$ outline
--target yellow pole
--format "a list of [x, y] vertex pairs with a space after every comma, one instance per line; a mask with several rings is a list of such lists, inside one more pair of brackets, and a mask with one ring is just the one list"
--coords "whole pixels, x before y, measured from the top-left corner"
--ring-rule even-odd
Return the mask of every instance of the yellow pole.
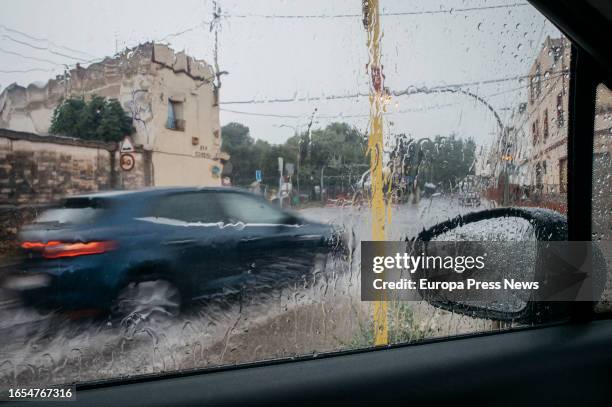
[[[369, 54], [368, 71], [370, 75], [370, 131], [368, 145], [368, 150], [370, 154], [370, 169], [372, 194], [371, 201], [372, 225], [372, 241], [385, 241], [385, 220], [386, 210], [383, 192], [383, 102], [384, 92], [382, 68], [380, 62], [380, 42], [381, 36], [379, 14], [379, 0], [363, 0], [363, 20], [367, 33], [367, 43]], [[375, 346], [388, 345], [387, 302], [382, 298], [374, 303], [374, 310]]]

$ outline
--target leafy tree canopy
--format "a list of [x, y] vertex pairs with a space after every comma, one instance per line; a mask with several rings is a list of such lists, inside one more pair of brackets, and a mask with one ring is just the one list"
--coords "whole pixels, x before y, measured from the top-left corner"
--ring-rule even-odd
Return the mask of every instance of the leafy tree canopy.
[[80, 139], [106, 141], [119, 141], [125, 136], [134, 133], [135, 130], [132, 125], [132, 119], [122, 108], [118, 100], [105, 98], [100, 96], [94, 95], [90, 100], [86, 100], [82, 97], [76, 97], [65, 99], [54, 111], [51, 123], [50, 132]]
[[[473, 175], [476, 157], [476, 145], [473, 139], [462, 139], [452, 134], [447, 137], [436, 136], [432, 139], [427, 138], [417, 139], [403, 135], [397, 136], [398, 142], [395, 148], [391, 153], [392, 160], [403, 164], [403, 174], [413, 177], [418, 174], [421, 184], [428, 182], [438, 185], [444, 190], [451, 190], [463, 179], [468, 175]], [[402, 171], [401, 165], [396, 171]]]
[[[255, 180], [255, 170], [262, 170], [264, 184], [274, 185], [278, 184], [278, 157], [283, 157], [286, 163], [295, 163], [297, 168], [298, 154], [300, 163], [300, 181], [303, 192], [318, 184], [322, 173], [326, 177], [325, 184], [328, 187], [358, 180], [369, 168], [369, 161], [366, 135], [347, 123], [336, 122], [319, 129], [293, 135], [284, 144], [273, 145], [261, 140], [254, 140], [250, 133], [249, 128], [239, 123], [230, 123], [222, 128], [223, 150], [230, 154], [233, 167], [231, 175], [234, 185], [247, 186]], [[453, 134], [445, 137], [421, 138], [401, 134], [396, 136], [396, 144], [389, 155], [390, 162], [396, 162], [392, 169], [396, 176], [413, 177], [417, 176], [421, 186], [427, 182], [435, 184], [444, 190], [450, 190], [467, 175], [473, 174], [476, 155], [476, 143], [471, 139], [462, 139]]]
[[[250, 136], [249, 128], [239, 123], [230, 123], [222, 127], [222, 149], [231, 156], [230, 160], [233, 164], [232, 178], [235, 185], [246, 186], [255, 181], [255, 171], [261, 169], [265, 183], [275, 185], [278, 181], [278, 157], [283, 157], [286, 163], [297, 164], [299, 154], [301, 179], [302, 185], [307, 186], [312, 183], [316, 183], [322, 167], [346, 173], [347, 169], [356, 164], [360, 165], [367, 164], [365, 136], [353, 127], [345, 123], [332, 123], [322, 129], [313, 130], [310, 135], [306, 132], [292, 136], [283, 144], [273, 145], [261, 140], [256, 141]], [[354, 172], [360, 171], [355, 167]]]

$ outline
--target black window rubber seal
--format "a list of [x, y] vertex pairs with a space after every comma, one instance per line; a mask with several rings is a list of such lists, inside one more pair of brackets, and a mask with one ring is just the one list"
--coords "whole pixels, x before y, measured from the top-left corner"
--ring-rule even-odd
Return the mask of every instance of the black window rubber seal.
[[[587, 52], [573, 43], [571, 55], [570, 68], [568, 119], [567, 168], [568, 175], [567, 202], [568, 240], [573, 241], [590, 241], [592, 237], [592, 196], [593, 174], [593, 148], [596, 89], [599, 82], [597, 65]], [[593, 319], [594, 315], [593, 310], [595, 302], [573, 302], [570, 311], [570, 320], [574, 322], [585, 322]]]

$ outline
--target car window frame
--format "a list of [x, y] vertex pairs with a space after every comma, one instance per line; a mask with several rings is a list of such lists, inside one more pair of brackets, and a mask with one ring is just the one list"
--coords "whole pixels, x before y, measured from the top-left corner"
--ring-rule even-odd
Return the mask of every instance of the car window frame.
[[[216, 207], [218, 212], [222, 217], [216, 222], [222, 222], [226, 221], [226, 215], [224, 211], [220, 206], [217, 198], [215, 193], [211, 191], [185, 191], [166, 193], [159, 196], [154, 203], [151, 208], [146, 211], [147, 216], [153, 216], [157, 217], [154, 212], [164, 200], [170, 198], [178, 196], [187, 195], [191, 195], [206, 194], [211, 195], [211, 200]], [[183, 219], [175, 218], [168, 218], [178, 221], [192, 223], [192, 221], [187, 221]], [[204, 223], [211, 223], [209, 222], [201, 222]]]
[[[225, 191], [220, 194], [233, 194], [241, 196], [245, 200], [249, 200], [253, 202], [259, 202], [263, 205], [268, 207], [274, 211], [280, 214], [284, 220], [292, 220], [292, 216], [280, 208], [274, 206], [264, 199], [260, 197], [245, 193], [237, 191]], [[227, 210], [223, 205], [219, 205], [224, 216], [224, 219], [228, 220], [230, 219], [230, 215]], [[285, 224], [285, 222], [282, 222], [277, 225]], [[244, 222], [245, 224], [249, 224], [251, 222]]]
[[[598, 84], [604, 80], [600, 66], [588, 53], [577, 44], [573, 44], [570, 70], [568, 126], [568, 209], [567, 213], [568, 227], [568, 241], [592, 241], [592, 202], [593, 168], [594, 122], [596, 103], [596, 92]], [[595, 302], [575, 302], [571, 304], [569, 317], [572, 322], [582, 322], [595, 319]]]
[[[592, 6], [584, 1], [578, 5], [570, 0], [526, 0], [565, 35], [572, 42], [568, 103], [568, 116], [567, 207], [568, 241], [592, 241], [592, 205], [594, 122], [596, 103], [597, 86], [602, 82], [608, 86], [612, 83], [612, 54], [609, 50], [607, 42], [612, 35], [612, 24]], [[612, 317], [612, 313], [596, 314], [595, 309], [596, 302], [575, 302], [570, 304], [570, 313], [569, 317], [571, 322], [585, 322], [608, 317]], [[597, 27], [597, 29], [583, 29], [586, 27]], [[576, 12], [576, 7], [580, 7], [580, 12]]]

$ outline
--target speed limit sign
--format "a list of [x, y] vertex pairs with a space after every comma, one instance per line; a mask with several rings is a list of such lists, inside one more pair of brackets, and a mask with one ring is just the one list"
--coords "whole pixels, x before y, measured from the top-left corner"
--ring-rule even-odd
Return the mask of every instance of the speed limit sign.
[[128, 153], [125, 153], [120, 155], [120, 165], [121, 169], [125, 171], [129, 171], [133, 169], [135, 164], [135, 159], [133, 155]]

